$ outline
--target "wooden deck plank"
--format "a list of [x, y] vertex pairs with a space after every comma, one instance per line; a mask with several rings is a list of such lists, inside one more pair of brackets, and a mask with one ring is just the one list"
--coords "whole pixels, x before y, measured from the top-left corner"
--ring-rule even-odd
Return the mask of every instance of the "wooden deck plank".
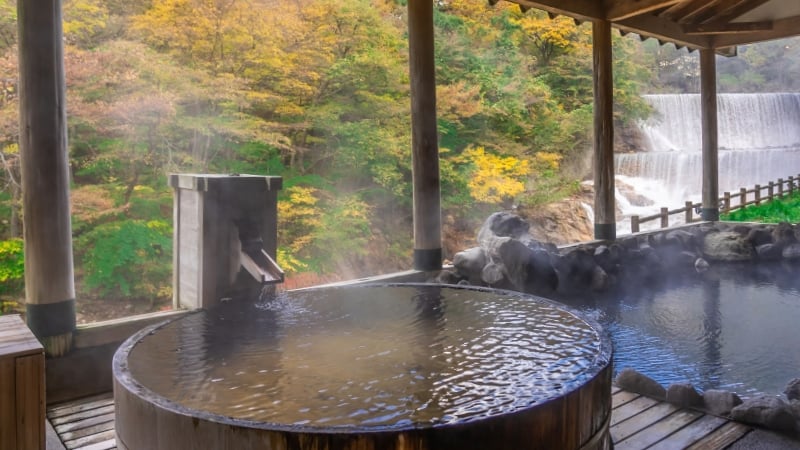
[[78, 450], [109, 450], [116, 449], [116, 442], [114, 438], [110, 440], [93, 444], [77, 449]]
[[60, 435], [66, 432], [88, 427], [102, 423], [112, 421], [114, 420], [114, 413], [112, 412], [104, 415], [92, 417], [85, 419], [60, 425], [54, 427], [56, 431]]
[[639, 397], [641, 396], [635, 393], [624, 391], [620, 391], [612, 395], [612, 410]]
[[106, 431], [81, 437], [76, 439], [64, 441], [64, 444], [69, 450], [82, 448], [91, 445], [110, 441], [116, 439], [115, 430], [111, 429]]
[[75, 401], [53, 406], [48, 408], [47, 414], [50, 419], [55, 418], [104, 406], [113, 405], [113, 397], [109, 394], [102, 394], [102, 395], [90, 397], [81, 401]]
[[110, 430], [114, 430], [115, 423], [113, 419], [109, 421], [79, 429], [72, 431], [65, 432], [60, 435], [61, 440], [65, 442], [71, 440], [98, 433], [103, 432]]
[[622, 390], [622, 389], [616, 386], [612, 385], [611, 390], [612, 395]]
[[703, 413], [683, 409], [676, 412], [650, 426], [619, 442], [614, 444], [615, 450], [635, 450], [644, 449], [657, 443], [668, 436], [701, 417]]
[[751, 431], [751, 427], [735, 422], [728, 422], [715, 430], [715, 431], [698, 441], [687, 449], [691, 450], [711, 450], [724, 448], [741, 438], [746, 434]]
[[56, 428], [60, 425], [106, 414], [115, 412], [113, 402], [112, 404], [96, 408], [70, 414], [59, 417], [51, 418], [51, 422]]
[[45, 420], [46, 438], [45, 446], [46, 450], [66, 450], [62, 442], [60, 437], [55, 430], [48, 420]]
[[629, 418], [658, 403], [658, 401], [647, 397], [641, 396], [627, 403], [612, 411], [612, 417], [610, 425], [613, 426], [622, 421]]
[[609, 429], [612, 437], [612, 442], [619, 442], [641, 430], [663, 419], [678, 410], [678, 408], [668, 403], [658, 403], [642, 412], [616, 424]]
[[723, 418], [709, 415], [705, 415], [654, 445], [650, 450], [669, 450], [679, 448], [685, 448], [697, 442], [727, 422], [727, 420]]

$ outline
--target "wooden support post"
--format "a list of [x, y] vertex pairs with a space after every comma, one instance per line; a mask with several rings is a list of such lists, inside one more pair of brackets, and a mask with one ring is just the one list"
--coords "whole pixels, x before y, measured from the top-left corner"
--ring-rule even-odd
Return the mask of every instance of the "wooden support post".
[[61, 0], [57, 0], [17, 1], [19, 48], [20, 146], [23, 200], [25, 255], [26, 317], [29, 327], [42, 343], [48, 355], [59, 356], [70, 350], [75, 323], [75, 298], [70, 210], [70, 189], [67, 147], [67, 133]]
[[692, 201], [686, 201], [685, 204], [685, 221], [687, 224], [693, 222], [693, 210], [694, 206]]
[[631, 233], [636, 233], [640, 231], [640, 216], [636, 215], [632, 215], [634, 216], [631, 216]]
[[713, 49], [700, 49], [701, 89], [702, 157], [702, 216], [703, 220], [712, 221], [719, 221], [718, 186], [718, 134], [717, 111], [716, 68], [715, 53]]
[[729, 192], [724, 192], [723, 205], [723, 209], [726, 214], [730, 212], [731, 208], [731, 193]]
[[784, 194], [784, 180], [783, 178], [779, 178], [778, 181], [778, 194], [781, 198]]
[[747, 202], [746, 198], [747, 194], [747, 190], [745, 187], [741, 187], [743, 188], [740, 188], [740, 206], [741, 208], [745, 208], [747, 206]]
[[793, 194], [794, 188], [794, 178], [793, 176], [789, 176], [788, 179], [788, 194], [791, 195]]
[[593, 142], [594, 150], [595, 226], [595, 239], [612, 240], [616, 238], [614, 164], [613, 90], [611, 27], [610, 22], [603, 20], [593, 21], [593, 81], [594, 103], [594, 131]]
[[761, 199], [761, 187], [758, 183], [757, 185], [756, 183], [754, 191], [755, 197], [755, 203], [756, 205], [760, 205]]
[[774, 199], [774, 182], [770, 181], [768, 187], [768, 200], [771, 201]]
[[434, 48], [433, 5], [432, 0], [408, 0], [409, 55], [412, 133], [413, 181], [414, 262], [414, 269], [427, 271], [438, 270], [442, 267], [440, 184], [436, 106], [436, 94]]
[[669, 211], [667, 207], [661, 207], [660, 210], [660, 224], [661, 228], [668, 228], [669, 226]]

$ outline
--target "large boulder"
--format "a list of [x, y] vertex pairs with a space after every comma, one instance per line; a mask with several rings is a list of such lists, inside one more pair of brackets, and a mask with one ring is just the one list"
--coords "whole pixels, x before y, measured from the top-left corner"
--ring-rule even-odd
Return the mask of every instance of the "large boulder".
[[550, 263], [550, 258], [546, 251], [538, 249], [534, 250], [517, 240], [509, 239], [497, 247], [497, 254], [505, 268], [505, 274], [508, 280], [514, 285], [515, 289], [524, 292], [542, 295], [550, 293], [558, 286], [558, 279], [554, 270]]
[[714, 415], [725, 416], [729, 415], [732, 409], [742, 403], [741, 398], [736, 394], [732, 392], [721, 390], [715, 390], [712, 389], [704, 391], [703, 395], [703, 406], [705, 410]]
[[756, 247], [767, 244], [773, 244], [773, 239], [772, 230], [765, 228], [752, 228], [748, 234], [747, 239], [751, 242], [754, 247]]
[[474, 247], [455, 254], [453, 260], [453, 266], [460, 275], [468, 280], [471, 284], [476, 285], [480, 284], [482, 272], [488, 261], [485, 251], [479, 247]]
[[484, 223], [478, 233], [477, 238], [479, 244], [484, 247], [493, 239], [499, 237], [507, 237], [526, 241], [531, 239], [529, 232], [530, 225], [520, 217], [514, 214], [507, 212], [497, 212], [490, 215]]
[[625, 368], [616, 376], [614, 383], [620, 388], [632, 392], [658, 399], [664, 399], [666, 395], [666, 391], [664, 387], [651, 378], [631, 368]]
[[797, 242], [795, 235], [795, 231], [793, 226], [787, 222], [782, 222], [774, 226], [772, 232], [773, 242], [778, 245], [784, 247], [790, 244]]
[[795, 261], [800, 261], [800, 243], [792, 243], [785, 246], [784, 245], [781, 255], [785, 260], [790, 261], [797, 262]]
[[756, 248], [756, 252], [760, 260], [767, 261], [774, 261], [782, 259], [782, 252], [783, 250], [780, 245], [772, 243], [765, 243], [767, 244], [758, 245]]
[[800, 400], [800, 378], [793, 378], [788, 384], [783, 392], [789, 400]]
[[755, 250], [751, 243], [744, 237], [740, 233], [728, 231], [708, 234], [704, 239], [703, 244], [703, 252], [707, 259], [714, 261], [750, 261], [754, 259], [755, 254]]
[[669, 386], [666, 391], [666, 401], [681, 407], [698, 407], [702, 405], [703, 401], [703, 397], [696, 390], [693, 385], [686, 383], [676, 383]]
[[795, 432], [797, 425], [796, 420], [793, 415], [790, 406], [784, 401], [778, 397], [766, 395], [761, 395], [746, 400], [741, 404], [732, 409], [731, 416], [734, 420], [757, 425], [765, 427], [769, 429], [788, 432]]

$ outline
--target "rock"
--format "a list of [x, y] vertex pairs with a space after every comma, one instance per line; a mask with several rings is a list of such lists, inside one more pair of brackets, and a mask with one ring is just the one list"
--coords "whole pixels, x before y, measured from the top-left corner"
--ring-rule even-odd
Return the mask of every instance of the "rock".
[[483, 269], [487, 262], [487, 257], [484, 250], [479, 247], [475, 247], [454, 254], [453, 263], [454, 267], [462, 277], [468, 279], [471, 284], [480, 284], [481, 276]]
[[666, 236], [666, 242], [679, 244], [683, 250], [692, 251], [696, 251], [698, 248], [698, 242], [694, 234], [688, 231], [684, 230], [674, 230], [667, 233]]
[[705, 259], [701, 258], [697, 258], [694, 263], [695, 270], [699, 273], [702, 273], [708, 270], [710, 266], [708, 262]]
[[781, 255], [785, 260], [792, 261], [796, 261], [800, 260], [800, 243], [791, 243], [793, 244], [788, 244], [782, 249]]
[[788, 382], [786, 387], [783, 392], [789, 400], [800, 400], [800, 378], [795, 378]]
[[591, 286], [597, 264], [592, 255], [586, 250], [582, 248], [577, 248], [564, 255], [559, 257], [554, 257], [553, 266], [558, 278], [558, 285], [577, 290]]
[[754, 247], [757, 247], [761, 245], [769, 244], [773, 244], [773, 236], [771, 231], [767, 229], [763, 228], [752, 228], [747, 235], [747, 240], [751, 242]]
[[545, 250], [532, 250], [520, 241], [511, 239], [502, 243], [497, 249], [497, 253], [505, 269], [505, 275], [517, 290], [528, 293], [545, 294], [552, 292], [556, 288], [558, 281], [556, 273], [549, 262], [550, 258]]
[[790, 400], [789, 403], [789, 407], [792, 413], [796, 419], [800, 421], [800, 400]]
[[780, 246], [772, 243], [766, 243], [756, 247], [756, 252], [760, 260], [769, 261], [774, 261], [782, 259], [782, 250]]
[[690, 383], [676, 383], [669, 386], [666, 391], [666, 401], [681, 407], [690, 407], [701, 406], [703, 403], [703, 398]]
[[710, 390], [706, 390], [703, 394], [703, 408], [713, 415], [725, 416], [729, 415], [732, 409], [742, 403], [741, 398], [735, 393], [722, 390]]
[[616, 266], [619, 264], [619, 260], [614, 255], [610, 247], [605, 245], [601, 245], [594, 249], [594, 258], [597, 265], [607, 272], [615, 270]]
[[436, 278], [435, 282], [441, 284], [458, 284], [463, 278], [458, 274], [451, 271], [444, 270], [440, 272]]
[[731, 412], [731, 418], [738, 421], [763, 426], [769, 429], [788, 432], [795, 432], [797, 425], [789, 405], [778, 397], [765, 395], [761, 395], [746, 400], [741, 404], [733, 408]]
[[481, 273], [481, 280], [485, 283], [491, 286], [496, 286], [501, 283], [504, 279], [504, 267], [500, 264], [493, 262], [489, 262], [483, 269]]
[[719, 232], [706, 235], [703, 244], [703, 252], [708, 259], [714, 261], [749, 261], [753, 259], [755, 255], [755, 250], [751, 244], [741, 234], [734, 232]]
[[499, 212], [491, 214], [482, 227], [478, 234], [478, 240], [480, 243], [482, 234], [486, 235], [490, 232], [496, 236], [501, 237], [509, 237], [519, 239], [529, 236], [530, 224], [520, 217], [514, 214], [507, 212]]
[[594, 267], [594, 269], [590, 286], [593, 291], [603, 291], [608, 287], [609, 283], [609, 277], [606, 271], [598, 265]]
[[793, 226], [787, 222], [781, 222], [774, 227], [772, 233], [774, 243], [783, 247], [790, 244], [797, 242], [795, 235]]
[[619, 373], [615, 379], [615, 384], [622, 389], [657, 399], [663, 399], [666, 395], [666, 389], [657, 382], [651, 378], [644, 375], [631, 368], [625, 368]]

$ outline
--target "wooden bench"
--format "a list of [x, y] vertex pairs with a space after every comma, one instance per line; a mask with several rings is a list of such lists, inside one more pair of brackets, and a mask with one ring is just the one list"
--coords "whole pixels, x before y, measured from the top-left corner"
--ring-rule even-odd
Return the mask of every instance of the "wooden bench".
[[18, 315], [0, 316], [0, 449], [37, 450], [45, 450], [45, 392], [44, 351], [42, 346]]

